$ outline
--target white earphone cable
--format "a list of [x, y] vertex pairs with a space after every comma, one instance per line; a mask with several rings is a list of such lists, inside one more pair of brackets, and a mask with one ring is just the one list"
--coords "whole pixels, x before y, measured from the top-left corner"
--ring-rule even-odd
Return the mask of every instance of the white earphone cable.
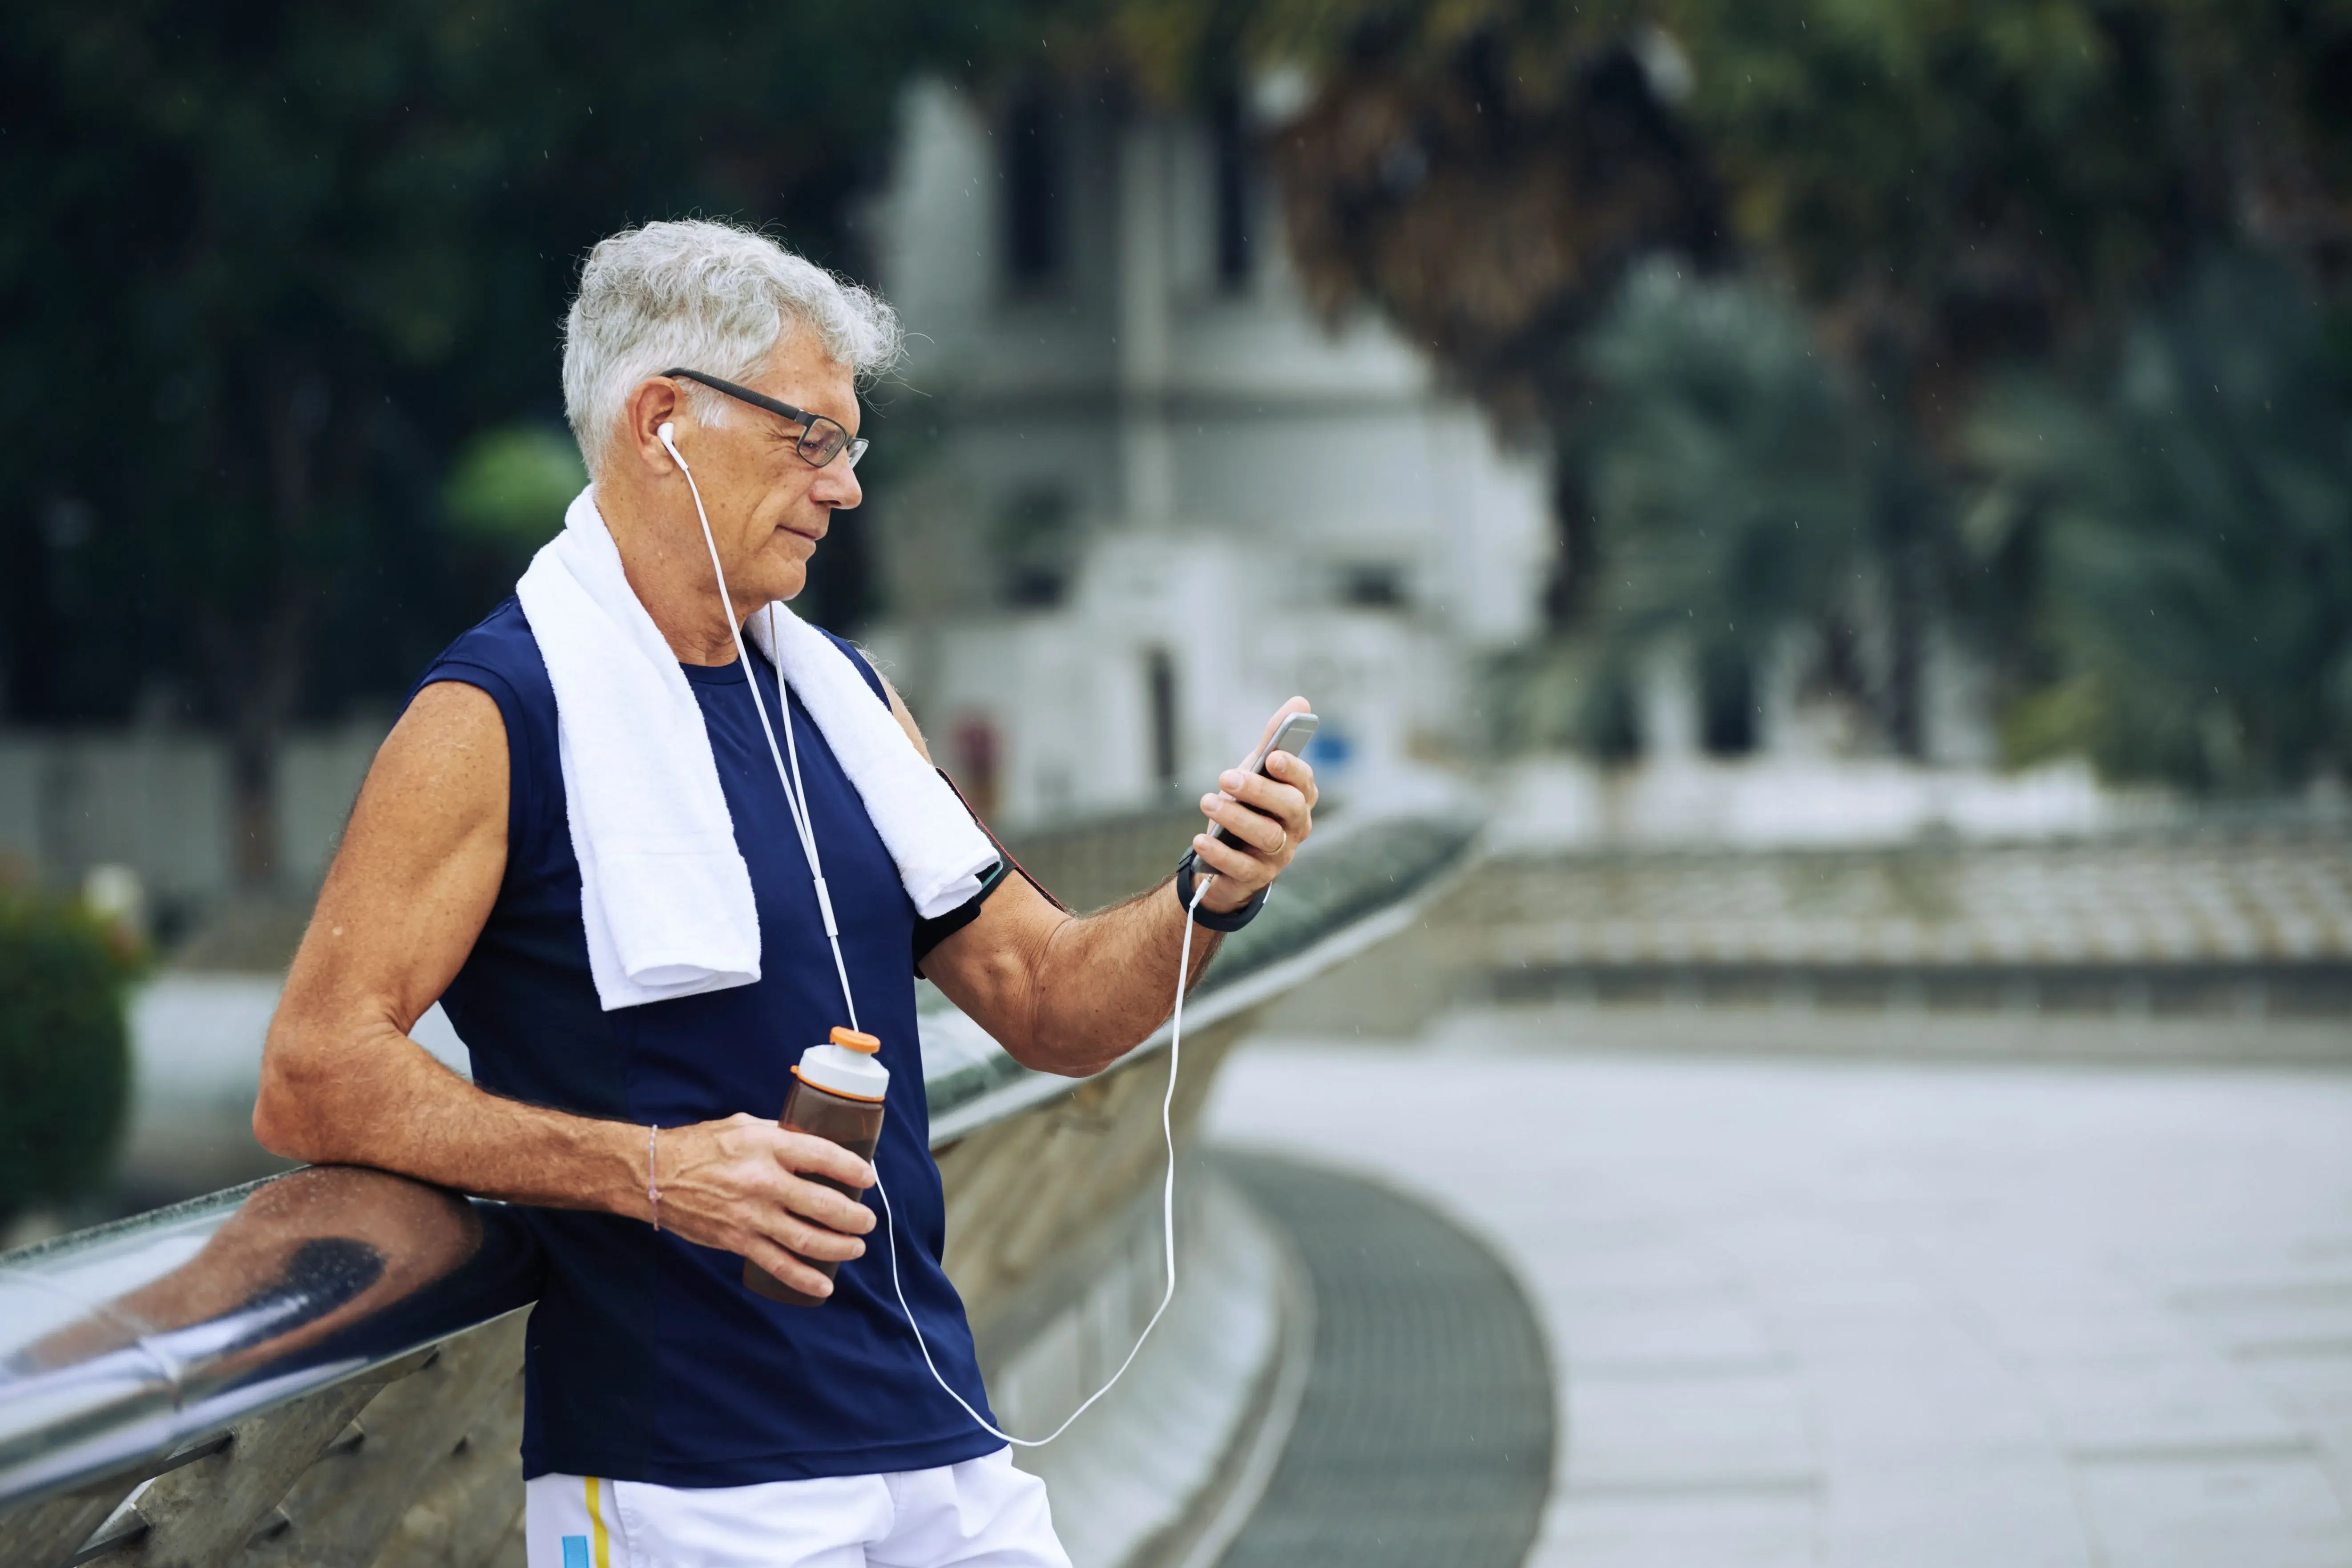
[[[725, 615], [779, 780], [786, 796], [788, 810], [810, 867], [823, 921], [853, 1029], [859, 1027], [855, 1000], [839, 944], [837, 926], [823, 871], [801, 782], [796, 744], [788, 706], [785, 714], [786, 744], [791, 753], [790, 778], [761, 694], [726, 582], [711, 528], [690, 468], [675, 445], [670, 426], [666, 424], [659, 430], [660, 440], [686, 477], [714, 569]], [[771, 641], [775, 641], [771, 607]], [[783, 688], [779, 669], [780, 695]]]
[[[1161, 1201], [1166, 1284], [1162, 1298], [1118, 1370], [1045, 1438], [1025, 1439], [1011, 1436], [982, 1417], [940, 1373], [904, 1293], [897, 1257], [894, 1216], [877, 1159], [873, 1163], [876, 1191], [882, 1202], [893, 1291], [934, 1382], [983, 1430], [1014, 1447], [1039, 1447], [1054, 1441], [1121, 1379], [1166, 1312], [1177, 1288], [1173, 1199], [1176, 1160], [1172, 1131], [1172, 1104], [1180, 1069], [1183, 1004], [1189, 983], [1189, 958], [1194, 915], [1214, 878], [1214, 872], [1199, 876], [1185, 917], [1170, 1039], [1170, 1068], [1160, 1115], [1167, 1158]], [[660, 441], [687, 479], [710, 557], [729, 626], [796, 832], [809, 865], [824, 925], [853, 1029], [858, 1026], [856, 1009], [840, 944], [837, 926], [820, 862], [798, 762], [796, 742], [787, 705], [784, 748], [780, 752], [733, 608], [712, 531], [690, 468], [675, 445], [669, 425], [659, 429]], [[771, 643], [776, 643], [771, 605]]]
[[[1182, 997], [1189, 979], [1189, 952], [1193, 914], [1212, 879], [1201, 878], [1187, 912], [1181, 950], [1177, 994], [1171, 1031], [1169, 1076], [1161, 1107], [1161, 1121], [1168, 1157], [1161, 1202], [1166, 1285], [1163, 1295], [1129, 1353], [1108, 1380], [1067, 1415], [1054, 1431], [1043, 1438], [1024, 1439], [1012, 1436], [984, 1419], [940, 1374], [917, 1327], [917, 1342], [936, 1382], [985, 1431], [1017, 1447], [1039, 1447], [1053, 1442], [1123, 1377], [1171, 1304], [1177, 1284], [1173, 1206], [1175, 1156], [1172, 1136], [1172, 1102], [1181, 1065]], [[890, 1244], [892, 1283], [902, 1310], [912, 1328], [915, 1321], [902, 1291], [894, 1240]], [[890, 1221], [890, 1205], [881, 1186], [877, 1166], [877, 1191], [881, 1194], [887, 1227]]]

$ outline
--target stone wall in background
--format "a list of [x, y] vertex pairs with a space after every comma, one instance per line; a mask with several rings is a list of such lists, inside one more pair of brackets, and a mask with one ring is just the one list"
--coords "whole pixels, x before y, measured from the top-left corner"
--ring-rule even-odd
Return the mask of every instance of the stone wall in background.
[[[201, 731], [160, 727], [63, 731], [0, 730], [0, 856], [56, 887], [79, 887], [96, 866], [124, 866], [136, 874], [153, 911], [169, 923], [233, 890], [234, 821], [226, 743]], [[280, 881], [289, 890], [308, 891], [322, 876], [367, 768], [389, 727], [380, 721], [297, 731], [282, 747], [277, 784]]]

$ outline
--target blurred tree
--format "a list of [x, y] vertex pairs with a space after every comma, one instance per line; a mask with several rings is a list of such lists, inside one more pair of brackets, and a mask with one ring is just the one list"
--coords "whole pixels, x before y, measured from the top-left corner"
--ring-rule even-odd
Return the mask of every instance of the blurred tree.
[[[1975, 601], [1974, 584], [1952, 581], [1947, 483], [1960, 423], [1989, 370], [2013, 360], [2094, 353], [2137, 303], [2168, 288], [2201, 245], [2242, 237], [2281, 248], [2331, 287], [2352, 273], [2352, 6], [2337, 0], [1265, 0], [1235, 33], [1264, 68], [1302, 68], [1315, 85], [1307, 109], [1274, 134], [1295, 253], [1326, 310], [1374, 302], [1509, 418], [1529, 416], [1573, 456], [1596, 405], [1576, 342], [1632, 262], [1664, 248], [1705, 269], [1740, 258], [1793, 287], [1848, 368], [1874, 459], [1866, 486], [1889, 634], [1880, 720], [1899, 747], [1919, 749], [1923, 628]], [[1604, 576], [1586, 469], [1568, 460], [1557, 480], [1566, 579], [1554, 603], [1573, 620]], [[1178, 24], [1171, 0], [1126, 0], [1122, 35], [1176, 52], [1213, 47], [1223, 34]], [[1177, 91], [1193, 78], [1163, 61], [1139, 73]]]
[[1796, 0], [1661, 0], [1663, 22], [1689, 42], [1696, 84], [1687, 110], [1724, 173], [1742, 238], [1796, 284], [1881, 400], [1906, 413], [1937, 444], [1953, 434], [1983, 373], [2008, 362], [2094, 348], [2139, 303], [2171, 288], [2191, 257], [2215, 242], [2247, 238], [2290, 252], [2315, 276], [2342, 280], [2352, 268], [2352, 5], [2329, 0], [1895, 0], [1819, 8]]
[[2012, 709], [2006, 739], [2016, 760], [2088, 751], [2110, 773], [2238, 791], [2290, 787], [2321, 769], [2352, 773], [2352, 366], [2332, 348], [2297, 279], [2273, 260], [2231, 254], [2205, 261], [2180, 297], [2132, 329], [2104, 395], [2078, 400], [2047, 377], [2013, 382], [1992, 398], [1970, 431], [1970, 445], [1995, 478], [1969, 521], [1969, 536], [1986, 558], [2032, 551], [2043, 586], [2033, 646], [2039, 679]]
[[511, 558], [527, 556], [561, 529], [563, 510], [588, 479], [578, 449], [568, 432], [544, 424], [522, 424], [489, 429], [469, 441], [461, 451], [445, 483], [444, 511], [453, 531], [492, 546]]
[[1287, 199], [1293, 247], [1307, 264], [1310, 292], [1331, 311], [1370, 297], [1504, 407], [1555, 395], [1574, 381], [1562, 375], [1559, 344], [1598, 314], [1627, 264], [1664, 248], [1704, 263], [1725, 255], [1722, 205], [1706, 154], [1672, 108], [1688, 88], [1687, 68], [1664, 35], [1639, 27], [1632, 6], [1598, 4], [1591, 7], [1525, 6], [1506, 19], [1461, 6], [1379, 7], [1343, 36], [1312, 102], [1271, 143]]
[[[1259, 48], [1310, 62], [1318, 85], [1305, 112], [1280, 128], [1268, 147], [1285, 195], [1290, 240], [1311, 299], [1334, 319], [1361, 301], [1374, 302], [1486, 400], [1508, 426], [1542, 432], [1570, 447], [1589, 393], [1573, 342], [1605, 307], [1628, 266], [1663, 249], [1706, 268], [1731, 258], [1725, 200], [1706, 151], [1674, 107], [1689, 89], [1688, 66], [1675, 44], [1623, 0], [1597, 0], [1591, 6], [1361, 5], [1269, 7], [1259, 20]], [[1569, 616], [1594, 576], [1599, 558], [1582, 468], [1566, 461], [1553, 467], [1561, 551], [1551, 599], [1555, 616]]]
[[[1327, 303], [1371, 298], [1480, 384], [1545, 375], [1559, 339], [1590, 316], [1619, 264], [1661, 247], [1706, 261], [1724, 253], [1718, 220], [1841, 326], [1866, 371], [1874, 337], [1893, 337], [1909, 373], [1900, 392], [1935, 424], [1958, 415], [1950, 389], [1988, 361], [2049, 351], [2074, 326], [2142, 297], [2208, 237], [2242, 233], [2293, 250], [2330, 279], [2352, 269], [2352, 5], [2343, 0], [1601, 0], [1563, 7], [1549, 0], [1272, 0], [1254, 9], [1244, 45], [1264, 62], [1306, 68], [1317, 81], [1310, 106], [1276, 136], [1297, 251]], [[1131, 29], [1170, 10], [1165, 0], [1129, 0]]]
[[1867, 712], [1884, 699], [1862, 656], [1871, 595], [1886, 573], [1871, 534], [1871, 452], [1840, 368], [1820, 349], [1801, 311], [1766, 286], [1741, 279], [1701, 280], [1663, 259], [1639, 268], [1588, 338], [1583, 360], [1596, 388], [1595, 412], [1580, 433], [1601, 555], [1610, 565], [1592, 608], [1606, 669], [1622, 672], [1661, 643], [1676, 647], [1718, 674], [1718, 688], [1756, 687], [1755, 676], [1809, 644], [1819, 681]]
[[[656, 16], [612, 0], [436, 0], [383, 8], [272, 1], [95, 0], [29, 8], [0, 32], [0, 415], [28, 436], [0, 451], [0, 616], [9, 711], [37, 721], [121, 714], [142, 692], [179, 685], [231, 738], [243, 878], [265, 884], [277, 867], [272, 791], [278, 740], [302, 704], [355, 689], [396, 692], [431, 650], [488, 604], [453, 602], [441, 471], [470, 434], [526, 420], [557, 426], [556, 327], [581, 251], [623, 223], [699, 209], [777, 224], [793, 245], [836, 266], [851, 260], [850, 203], [886, 154], [898, 81], [924, 66], [980, 69], [1029, 36], [1021, 4], [826, 0], [781, 9], [737, 0], [689, 0]], [[475, 542], [527, 467], [525, 450], [477, 450], [451, 521]]]
[[568, 428], [541, 419], [487, 428], [458, 447], [442, 485], [439, 501], [444, 552], [442, 584], [460, 604], [488, 605], [503, 598], [537, 549], [561, 531], [567, 507], [586, 482], [585, 469]]

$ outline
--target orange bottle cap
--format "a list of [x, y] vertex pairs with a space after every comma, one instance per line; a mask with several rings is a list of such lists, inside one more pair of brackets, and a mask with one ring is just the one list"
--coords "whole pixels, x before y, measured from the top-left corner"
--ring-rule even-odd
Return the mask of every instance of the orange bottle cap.
[[880, 1043], [878, 1037], [843, 1026], [835, 1026], [830, 1032], [830, 1043], [848, 1049], [870, 1054], [878, 1053]]

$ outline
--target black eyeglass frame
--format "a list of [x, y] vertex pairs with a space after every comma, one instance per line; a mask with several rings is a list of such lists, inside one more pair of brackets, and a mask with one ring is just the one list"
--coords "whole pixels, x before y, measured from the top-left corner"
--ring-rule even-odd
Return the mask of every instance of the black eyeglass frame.
[[[849, 468], [854, 469], [869, 447], [867, 439], [851, 437], [845, 427], [831, 417], [808, 412], [726, 380], [684, 367], [675, 367], [660, 373], [663, 376], [688, 379], [803, 426], [795, 453], [813, 468], [823, 468], [835, 458], [846, 454]], [[839, 441], [828, 453], [820, 438], [821, 428], [838, 434]], [[812, 446], [824, 456], [812, 455]]]

